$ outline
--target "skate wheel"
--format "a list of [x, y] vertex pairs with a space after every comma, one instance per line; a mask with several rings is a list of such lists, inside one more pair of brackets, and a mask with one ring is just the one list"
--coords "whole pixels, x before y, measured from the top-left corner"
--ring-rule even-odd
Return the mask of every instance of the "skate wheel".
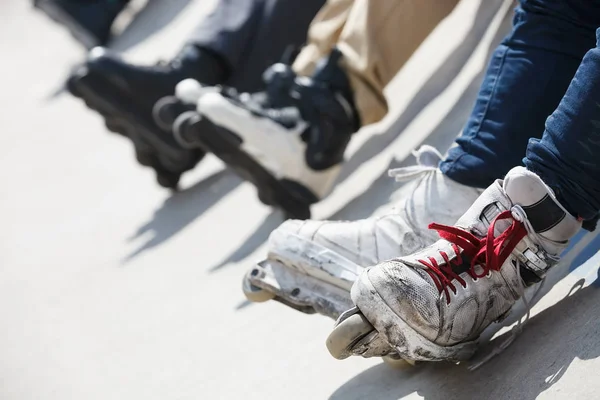
[[135, 153], [137, 162], [143, 166], [151, 166], [153, 162], [154, 159], [152, 154], [144, 152], [139, 151], [136, 149]]
[[176, 172], [184, 170], [183, 166], [185, 165], [185, 155], [181, 155], [180, 157], [176, 159], [160, 153], [157, 153], [157, 159], [160, 165], [170, 173], [176, 175]]
[[292, 219], [305, 220], [310, 219], [311, 216], [311, 212], [309, 207], [305, 207], [307, 208], [297, 209], [293, 211], [294, 212], [284, 210], [284, 218], [287, 219]]
[[254, 285], [249, 282], [247, 278], [244, 278], [242, 285], [242, 289], [247, 299], [252, 302], [256, 303], [260, 303], [265, 302], [271, 300], [275, 298], [275, 294], [267, 291]]
[[179, 174], [164, 172], [157, 172], [156, 178], [159, 185], [163, 187], [168, 189], [177, 190], [180, 177]]
[[183, 106], [179, 100], [174, 96], [167, 96], [158, 100], [153, 107], [152, 112], [153, 118], [156, 124], [163, 130], [169, 132], [171, 131], [173, 124], [178, 116], [183, 112]]
[[406, 360], [401, 358], [397, 355], [390, 355], [382, 357], [383, 362], [387, 365], [393, 369], [402, 370], [411, 368], [415, 366], [415, 361], [411, 360]]
[[191, 128], [193, 124], [197, 123], [201, 120], [201, 116], [197, 112], [193, 111], [186, 111], [178, 116], [173, 124], [173, 134], [178, 144], [184, 148], [190, 149], [199, 147], [194, 143], [193, 133]]
[[66, 82], [66, 88], [73, 96], [81, 98], [82, 96], [78, 88], [81, 78], [86, 75], [88, 71], [86, 67], [79, 67], [71, 73]]
[[127, 137], [129, 132], [128, 131], [128, 125], [124, 120], [117, 118], [111, 117], [109, 118], [105, 118], [105, 125], [107, 129], [111, 132]]
[[359, 312], [351, 315], [337, 324], [326, 340], [326, 345], [330, 353], [334, 358], [342, 360], [352, 355], [352, 350], [355, 345], [368, 334], [374, 331], [373, 327], [365, 317]]

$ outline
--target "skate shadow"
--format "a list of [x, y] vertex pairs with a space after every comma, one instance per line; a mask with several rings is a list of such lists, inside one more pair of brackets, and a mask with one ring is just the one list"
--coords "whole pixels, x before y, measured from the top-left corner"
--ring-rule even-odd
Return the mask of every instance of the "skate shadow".
[[[600, 357], [600, 320], [597, 316], [597, 306], [600, 300], [600, 292], [597, 288], [598, 277], [593, 284], [582, 289], [584, 278], [575, 283], [565, 298], [530, 319], [521, 334], [510, 347], [475, 371], [469, 371], [466, 366], [447, 363], [426, 363], [406, 371], [394, 371], [382, 363], [359, 374], [334, 392], [330, 399], [397, 399], [415, 393], [426, 399], [444, 400], [476, 398], [481, 399], [508, 399], [532, 400], [561, 380], [575, 359], [592, 360]], [[503, 342], [510, 333], [506, 333], [493, 341], [487, 347]]]
[[242, 310], [256, 303], [254, 303], [248, 300], [242, 300], [235, 308], [235, 310], [238, 311]]
[[139, 44], [145, 40], [150, 36], [157, 33], [167, 26], [172, 21], [189, 5], [192, 0], [148, 0], [146, 4], [139, 10], [124, 30], [109, 43], [108, 47], [119, 52], [123, 52]]
[[155, 211], [150, 220], [139, 228], [127, 241], [131, 242], [149, 234], [151, 236], [147, 241], [123, 259], [120, 263], [124, 264], [130, 261], [145, 251], [160, 245], [182, 231], [186, 226], [206, 212], [221, 199], [240, 185], [241, 180], [228, 170], [224, 169], [217, 172], [187, 189], [175, 193], [164, 201], [162, 205]]
[[[600, 232], [596, 231], [598, 233], [584, 249], [575, 257], [571, 263], [569, 270], [575, 276], [585, 276], [589, 274], [588, 267], [586, 261], [596, 254], [600, 248]], [[583, 229], [577, 234], [583, 236], [587, 233]], [[571, 241], [572, 244], [576, 242], [578, 238], [576, 235]], [[600, 280], [594, 282], [597, 288], [600, 284]]]
[[228, 265], [242, 261], [251, 254], [266, 241], [270, 233], [284, 221], [283, 212], [274, 209], [263, 221], [246, 239], [235, 251], [220, 262], [209, 269], [210, 274], [216, 272]]
[[[444, 61], [441, 65], [413, 98], [410, 103], [402, 113], [384, 133], [373, 135], [347, 160], [337, 182], [345, 180], [364, 163], [378, 155], [381, 151], [393, 143], [396, 139], [421, 112], [424, 108], [446, 90], [460, 72], [474, 52], [491, 23], [503, 4], [504, 0], [481, 1], [471, 28], [462, 42]], [[511, 7], [495, 36], [491, 48], [493, 50], [509, 30], [513, 11]]]

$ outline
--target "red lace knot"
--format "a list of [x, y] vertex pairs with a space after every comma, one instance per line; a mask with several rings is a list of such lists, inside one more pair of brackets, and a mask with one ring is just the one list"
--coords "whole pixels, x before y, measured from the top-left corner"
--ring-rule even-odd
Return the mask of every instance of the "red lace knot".
[[[456, 287], [452, 281], [456, 280], [466, 289], [466, 281], [451, 267], [463, 264], [461, 253], [471, 259], [471, 264], [468, 272], [471, 277], [475, 279], [484, 277], [492, 271], [499, 271], [506, 260], [518, 244], [527, 234], [524, 224], [513, 217], [510, 211], [502, 211], [491, 223], [485, 237], [479, 238], [473, 234], [457, 227], [431, 223], [428, 228], [436, 230], [441, 238], [449, 242], [456, 255], [452, 260], [445, 251], [438, 251], [444, 261], [441, 266], [434, 257], [428, 257], [428, 260], [417, 260], [427, 268], [427, 272], [432, 278], [440, 293], [444, 292], [448, 305], [450, 302], [449, 288], [456, 295]], [[511, 218], [512, 224], [496, 238], [494, 234], [496, 222]], [[476, 266], [480, 267], [480, 273], [476, 271]]]

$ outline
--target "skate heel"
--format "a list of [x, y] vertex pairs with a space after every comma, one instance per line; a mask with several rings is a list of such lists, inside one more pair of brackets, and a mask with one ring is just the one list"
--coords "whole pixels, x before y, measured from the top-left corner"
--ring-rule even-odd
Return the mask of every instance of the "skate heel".
[[205, 126], [200, 115], [196, 111], [190, 110], [184, 112], [177, 116], [172, 126], [172, 130], [174, 137], [178, 144], [185, 148], [191, 149], [196, 148], [202, 148], [202, 144], [197, 140], [197, 133], [202, 131], [205, 128], [211, 128]]
[[260, 164], [241, 149], [242, 139], [227, 129], [218, 127], [198, 113], [193, 111], [184, 113], [178, 117], [173, 126], [173, 132], [178, 143], [187, 148], [200, 148], [217, 156], [241, 178], [254, 184], [258, 191], [259, 200], [267, 205], [282, 209], [286, 213], [286, 218], [305, 219], [310, 218], [310, 205], [318, 201], [318, 197], [302, 184], [288, 179], [277, 179]]
[[167, 96], [158, 100], [153, 107], [152, 112], [152, 116], [155, 123], [163, 130], [170, 133], [177, 118], [178, 117], [185, 112], [195, 110], [195, 105], [186, 103], [174, 96]]

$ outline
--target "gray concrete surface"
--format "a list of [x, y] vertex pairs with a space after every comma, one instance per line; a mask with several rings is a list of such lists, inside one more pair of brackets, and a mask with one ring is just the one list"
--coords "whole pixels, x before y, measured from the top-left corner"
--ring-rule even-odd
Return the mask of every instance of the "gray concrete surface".
[[[136, 165], [129, 143], [105, 130], [101, 118], [58, 89], [70, 67], [82, 59], [83, 53], [69, 35], [22, 0], [0, 1], [1, 105], [0, 174], [0, 400], [77, 399], [395, 399], [399, 398], [470, 399], [597, 398], [600, 346], [596, 302], [600, 300], [595, 284], [598, 256], [563, 279], [539, 303], [525, 331], [510, 348], [474, 373], [464, 367], [444, 364], [427, 365], [404, 372], [391, 370], [377, 360], [352, 359], [342, 362], [330, 358], [323, 344], [333, 322], [319, 316], [306, 316], [274, 303], [253, 305], [246, 302], [240, 289], [241, 277], [252, 264], [263, 256], [266, 235], [282, 221], [282, 216], [257, 202], [253, 188], [235, 177], [210, 157], [184, 179], [182, 192], [173, 195], [155, 186], [152, 173]], [[384, 122], [361, 133], [352, 144], [346, 169], [334, 194], [312, 210], [317, 218], [352, 219], [366, 217], [393, 200], [397, 185], [385, 176], [386, 168], [412, 162], [409, 150], [424, 142], [447, 148], [462, 126], [472, 104], [490, 48], [509, 27], [501, 0], [463, 0], [453, 14], [437, 29], [388, 89], [392, 110]], [[150, 62], [173, 53], [197, 21], [214, 5], [215, 0], [152, 1], [114, 45], [134, 61]], [[571, 264], [576, 267], [595, 253], [599, 243], [594, 236], [593, 240]]]

